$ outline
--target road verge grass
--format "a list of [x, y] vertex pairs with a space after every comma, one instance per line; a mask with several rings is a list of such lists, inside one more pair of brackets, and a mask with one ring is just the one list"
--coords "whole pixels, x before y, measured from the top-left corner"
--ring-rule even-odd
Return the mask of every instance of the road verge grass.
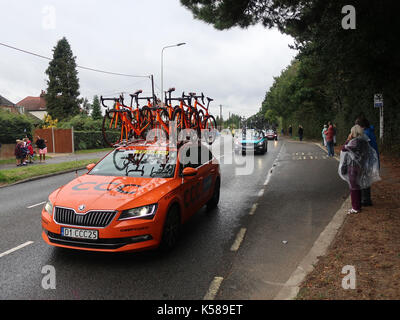
[[87, 165], [91, 163], [95, 163], [100, 159], [86, 159], [82, 160], [72, 161], [54, 164], [42, 164], [30, 165], [13, 169], [5, 170], [0, 171], [0, 185], [5, 185], [14, 183], [23, 180], [36, 177], [43, 176], [51, 174], [60, 173], [65, 171], [83, 168]]

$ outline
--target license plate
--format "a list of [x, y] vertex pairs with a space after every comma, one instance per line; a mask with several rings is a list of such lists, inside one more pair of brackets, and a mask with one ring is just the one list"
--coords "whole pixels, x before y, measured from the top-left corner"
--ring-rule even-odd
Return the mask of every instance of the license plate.
[[97, 240], [98, 238], [98, 230], [77, 229], [69, 228], [61, 228], [61, 235], [67, 237], [73, 238], [84, 239]]

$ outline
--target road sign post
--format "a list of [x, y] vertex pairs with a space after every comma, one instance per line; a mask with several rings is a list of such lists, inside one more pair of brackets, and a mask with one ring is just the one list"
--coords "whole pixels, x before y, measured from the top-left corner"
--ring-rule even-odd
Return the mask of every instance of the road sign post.
[[383, 94], [375, 94], [374, 97], [374, 106], [375, 108], [379, 108], [380, 112], [380, 138], [381, 142], [383, 142], [384, 126], [384, 107], [383, 98]]

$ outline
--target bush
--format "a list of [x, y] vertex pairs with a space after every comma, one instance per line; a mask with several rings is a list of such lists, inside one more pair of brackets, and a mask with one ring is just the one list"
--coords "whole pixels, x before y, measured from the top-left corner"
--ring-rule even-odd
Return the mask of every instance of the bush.
[[60, 128], [69, 128], [73, 127], [75, 131], [100, 131], [102, 127], [102, 119], [96, 120], [94, 120], [86, 115], [79, 114], [81, 115], [77, 115], [66, 121], [61, 122], [58, 126]]
[[11, 143], [15, 143], [16, 139], [21, 139], [26, 136], [32, 136], [32, 124], [27, 116], [18, 114], [18, 115], [12, 113], [8, 111], [0, 110], [0, 142], [4, 144]]
[[[95, 149], [109, 147], [104, 141], [103, 136], [101, 131], [75, 131], [74, 129], [74, 140], [75, 150]], [[115, 140], [117, 140], [120, 134], [119, 132], [115, 132]]]

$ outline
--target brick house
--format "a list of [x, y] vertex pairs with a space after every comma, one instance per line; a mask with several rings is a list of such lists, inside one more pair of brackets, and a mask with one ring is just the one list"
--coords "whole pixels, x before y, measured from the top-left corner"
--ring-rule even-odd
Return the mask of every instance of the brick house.
[[43, 120], [46, 113], [47, 113], [46, 102], [44, 97], [45, 93], [46, 92], [42, 90], [40, 95], [39, 97], [35, 97], [29, 96], [25, 98], [17, 103], [17, 106], [22, 107], [24, 108], [25, 112], [30, 114], [41, 120]]
[[24, 113], [24, 111], [23, 107], [19, 107], [7, 99], [0, 95], [0, 109], [9, 111], [10, 112], [15, 114], [19, 114]]

